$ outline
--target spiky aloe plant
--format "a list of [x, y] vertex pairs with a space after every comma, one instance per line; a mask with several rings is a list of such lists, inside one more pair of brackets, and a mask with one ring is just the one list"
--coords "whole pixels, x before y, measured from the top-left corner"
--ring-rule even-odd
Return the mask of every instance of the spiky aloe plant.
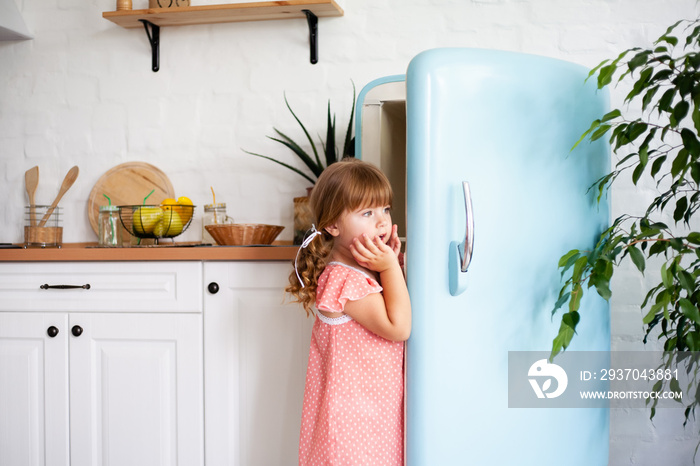
[[[353, 82], [353, 99], [350, 117], [342, 151], [339, 151], [336, 145], [335, 128], [336, 130], [335, 115], [331, 115], [330, 99], [328, 103], [326, 137], [325, 141], [319, 137], [324, 157], [322, 161], [319, 151], [308, 131], [292, 109], [285, 95], [284, 96], [285, 104], [303, 131], [311, 147], [313, 155], [309, 154], [291, 138], [277, 129], [273, 128], [279, 137], [266, 136], [270, 139], [286, 146], [310, 169], [314, 177], [318, 178], [326, 167], [346, 157], [354, 155], [352, 132], [355, 102], [355, 87]], [[272, 157], [244, 150], [246, 153], [269, 160], [289, 169], [300, 175], [313, 184], [316, 180], [303, 171], [289, 164]]]

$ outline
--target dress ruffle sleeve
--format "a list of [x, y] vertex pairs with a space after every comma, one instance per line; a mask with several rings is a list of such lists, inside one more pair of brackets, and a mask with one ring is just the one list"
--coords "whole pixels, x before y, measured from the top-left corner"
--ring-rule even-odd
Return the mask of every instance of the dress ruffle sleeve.
[[319, 278], [317, 290], [316, 305], [318, 309], [330, 312], [343, 312], [345, 304], [348, 300], [355, 301], [363, 298], [372, 293], [380, 293], [382, 288], [377, 281], [360, 271], [343, 264], [335, 263], [330, 263]]

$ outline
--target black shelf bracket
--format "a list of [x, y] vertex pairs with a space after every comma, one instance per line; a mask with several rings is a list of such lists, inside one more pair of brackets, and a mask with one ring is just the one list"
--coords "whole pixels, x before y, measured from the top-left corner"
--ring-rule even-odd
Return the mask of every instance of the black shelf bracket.
[[316, 64], [318, 61], [318, 19], [316, 15], [309, 10], [305, 9], [301, 11], [306, 14], [309, 30], [310, 54], [310, 60], [311, 64]]
[[[155, 72], [159, 71], [159, 57], [160, 35], [160, 26], [156, 25], [145, 19], [139, 19], [143, 24], [151, 47], [152, 57], [152, 71]], [[306, 9], [301, 11], [306, 15], [308, 24], [309, 32], [310, 58], [310, 63], [315, 65], [318, 61], [318, 17], [311, 11]]]
[[[151, 46], [152, 56], [152, 71], [155, 72], [159, 71], [159, 54], [160, 32], [160, 26], [154, 24], [147, 20], [143, 19], [138, 20], [143, 23], [147, 36]], [[150, 24], [150, 30], [148, 29]]]

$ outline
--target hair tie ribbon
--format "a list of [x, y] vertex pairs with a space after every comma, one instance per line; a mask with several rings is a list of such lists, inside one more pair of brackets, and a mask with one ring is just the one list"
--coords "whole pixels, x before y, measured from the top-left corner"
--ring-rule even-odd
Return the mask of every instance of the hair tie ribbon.
[[322, 232], [317, 230], [314, 224], [312, 224], [311, 229], [308, 231], [297, 252], [294, 263], [295, 272], [299, 282], [302, 288], [306, 287], [305, 286], [298, 272], [297, 267], [297, 262], [299, 254], [301, 250], [307, 247], [315, 237], [322, 234]]

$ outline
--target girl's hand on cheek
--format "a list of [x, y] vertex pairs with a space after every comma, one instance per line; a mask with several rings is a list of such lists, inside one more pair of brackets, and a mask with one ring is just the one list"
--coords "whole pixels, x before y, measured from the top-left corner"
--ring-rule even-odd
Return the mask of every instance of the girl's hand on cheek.
[[354, 258], [357, 262], [361, 266], [377, 272], [381, 272], [387, 270], [390, 266], [398, 260], [393, 248], [383, 243], [379, 237], [371, 239], [364, 235], [359, 238], [354, 238], [350, 246], [350, 250]]
[[398, 227], [395, 223], [392, 228], [392, 232], [389, 240], [387, 244], [393, 251], [398, 258], [401, 248], [401, 242], [398, 236]]

